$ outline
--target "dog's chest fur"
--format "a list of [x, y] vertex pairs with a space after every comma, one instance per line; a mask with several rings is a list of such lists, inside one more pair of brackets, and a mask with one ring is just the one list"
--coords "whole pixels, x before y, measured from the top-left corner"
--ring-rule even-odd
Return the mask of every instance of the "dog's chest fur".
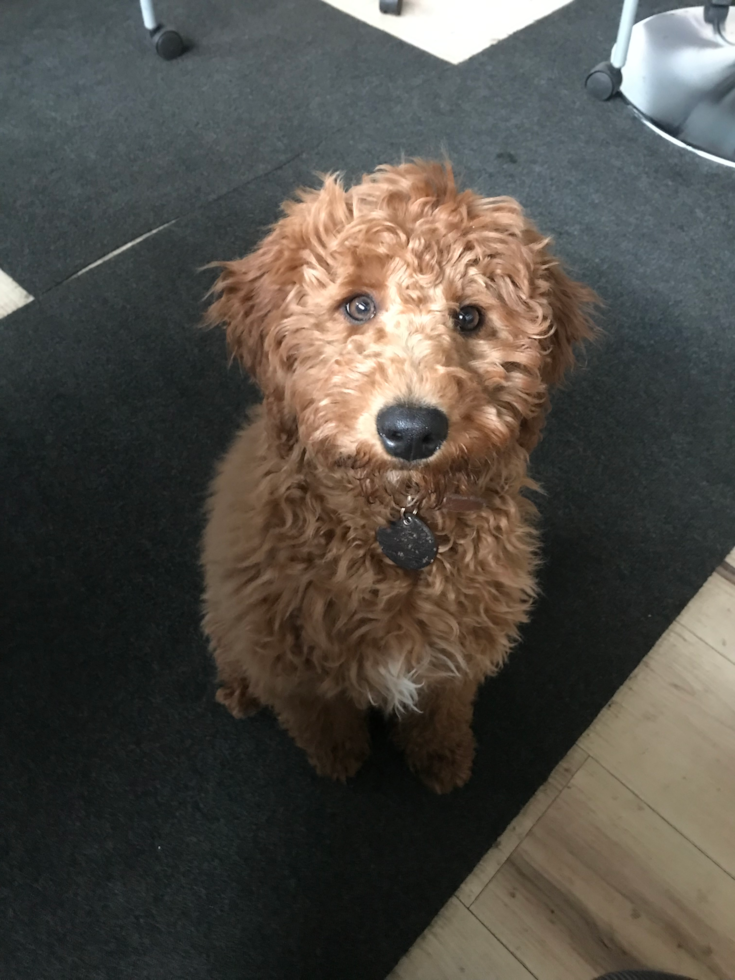
[[[514, 640], [517, 623], [523, 621], [532, 591], [532, 542], [525, 539], [523, 519], [508, 521], [506, 511], [499, 515], [487, 510], [435, 525], [440, 554], [432, 565], [419, 572], [409, 572], [394, 565], [375, 546], [375, 523], [342, 525], [322, 550], [318, 524], [306, 555], [297, 564], [303, 571], [293, 581], [300, 630], [305, 641], [307, 670], [313, 666], [328, 689], [347, 691], [354, 700], [390, 712], [420, 710], [423, 691], [435, 685], [471, 677], [478, 680], [499, 668]], [[507, 537], [514, 542], [514, 549], [506, 548]]]
[[[302, 591], [299, 626], [304, 638], [308, 664], [312, 663], [325, 684], [348, 692], [354, 700], [392, 713], [420, 709], [423, 691], [438, 683], [458, 681], [470, 676], [478, 680], [499, 667], [512, 640], [515, 626], [524, 616], [530, 592], [529, 571], [492, 566], [490, 542], [485, 542], [485, 554], [477, 565], [465, 555], [465, 562], [448, 563], [442, 555], [431, 568], [413, 575], [388, 564], [381, 555], [373, 561], [356, 551], [348, 575], [327, 574]], [[322, 562], [321, 569], [330, 569], [329, 562]]]
[[249, 679], [266, 702], [270, 691], [293, 687], [331, 697], [345, 695], [366, 707], [372, 704], [386, 711], [421, 710], [422, 692], [436, 685], [468, 677], [478, 681], [500, 668], [532, 601], [535, 536], [516, 493], [497, 497], [489, 507], [475, 513], [449, 515], [428, 512], [422, 515], [437, 537], [439, 552], [434, 563], [417, 573], [394, 566], [377, 546], [375, 529], [395, 516], [390, 508], [375, 507], [345, 492], [313, 487], [299, 467], [284, 475], [283, 465], [252, 443], [265, 437], [258, 423], [241, 434], [216, 480], [205, 544], [207, 630], [216, 645], [246, 659]]
[[397, 657], [368, 671], [366, 691], [369, 702], [388, 711], [400, 712], [417, 709], [420, 691], [423, 686], [420, 668], [409, 668]]
[[425, 655], [418, 664], [412, 666], [397, 654], [384, 662], [370, 665], [365, 672], [365, 692], [369, 703], [386, 711], [400, 713], [418, 709], [421, 692], [430, 679], [459, 677], [466, 672], [466, 665], [460, 653], [453, 657], [441, 654], [427, 647]]

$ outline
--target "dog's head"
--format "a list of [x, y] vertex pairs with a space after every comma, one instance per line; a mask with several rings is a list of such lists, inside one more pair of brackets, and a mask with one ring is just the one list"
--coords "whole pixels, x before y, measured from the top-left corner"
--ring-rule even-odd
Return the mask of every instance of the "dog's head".
[[592, 333], [586, 310], [595, 299], [590, 290], [570, 280], [547, 250], [547, 242], [526, 219], [519, 205], [510, 198], [485, 198], [457, 188], [449, 166], [417, 162], [379, 169], [348, 190], [334, 177], [283, 206], [286, 213], [252, 255], [223, 265], [207, 320], [225, 324], [230, 348], [260, 385], [272, 431], [284, 448], [300, 444], [321, 463], [354, 467], [369, 475], [425, 487], [499, 455], [515, 444], [529, 450], [538, 437], [549, 389], [574, 362], [574, 346]]

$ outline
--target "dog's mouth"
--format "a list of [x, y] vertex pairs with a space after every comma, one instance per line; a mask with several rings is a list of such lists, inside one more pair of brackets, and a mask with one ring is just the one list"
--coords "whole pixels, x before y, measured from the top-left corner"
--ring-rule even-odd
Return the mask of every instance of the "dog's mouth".
[[487, 460], [474, 466], [469, 458], [450, 456], [444, 453], [429, 459], [413, 461], [401, 461], [380, 456], [374, 450], [347, 455], [343, 454], [333, 460], [333, 465], [351, 472], [355, 480], [357, 490], [371, 504], [382, 503], [399, 509], [410, 504], [435, 508], [441, 507], [448, 496], [459, 495], [470, 495], [476, 492], [477, 483], [487, 466]]
[[419, 478], [422, 483], [430, 482], [428, 478], [428, 472], [430, 468], [427, 462], [421, 461], [414, 463], [407, 463], [401, 466], [397, 466], [393, 465], [385, 471], [384, 477], [386, 485], [390, 487], [397, 487], [401, 485], [412, 478]]

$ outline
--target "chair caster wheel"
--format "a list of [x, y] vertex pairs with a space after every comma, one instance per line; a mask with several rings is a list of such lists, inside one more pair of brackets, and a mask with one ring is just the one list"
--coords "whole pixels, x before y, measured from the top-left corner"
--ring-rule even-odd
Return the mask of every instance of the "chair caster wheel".
[[609, 62], [603, 62], [594, 67], [585, 80], [585, 88], [590, 95], [601, 101], [607, 101], [619, 92], [622, 82], [622, 70], [615, 67]]
[[400, 15], [402, 10], [402, 4], [403, 0], [380, 0], [379, 4], [379, 8], [382, 13]]
[[159, 56], [165, 60], [172, 60], [179, 57], [184, 52], [184, 45], [182, 37], [174, 30], [160, 26], [151, 32], [151, 39]]

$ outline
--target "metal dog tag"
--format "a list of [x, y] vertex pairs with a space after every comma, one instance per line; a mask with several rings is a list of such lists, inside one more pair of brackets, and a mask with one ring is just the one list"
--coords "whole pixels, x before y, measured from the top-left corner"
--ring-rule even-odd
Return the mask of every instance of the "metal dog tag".
[[406, 514], [386, 527], [379, 528], [376, 533], [378, 544], [385, 555], [399, 567], [411, 570], [419, 570], [431, 564], [437, 555], [437, 544], [433, 532], [423, 521], [413, 514]]

